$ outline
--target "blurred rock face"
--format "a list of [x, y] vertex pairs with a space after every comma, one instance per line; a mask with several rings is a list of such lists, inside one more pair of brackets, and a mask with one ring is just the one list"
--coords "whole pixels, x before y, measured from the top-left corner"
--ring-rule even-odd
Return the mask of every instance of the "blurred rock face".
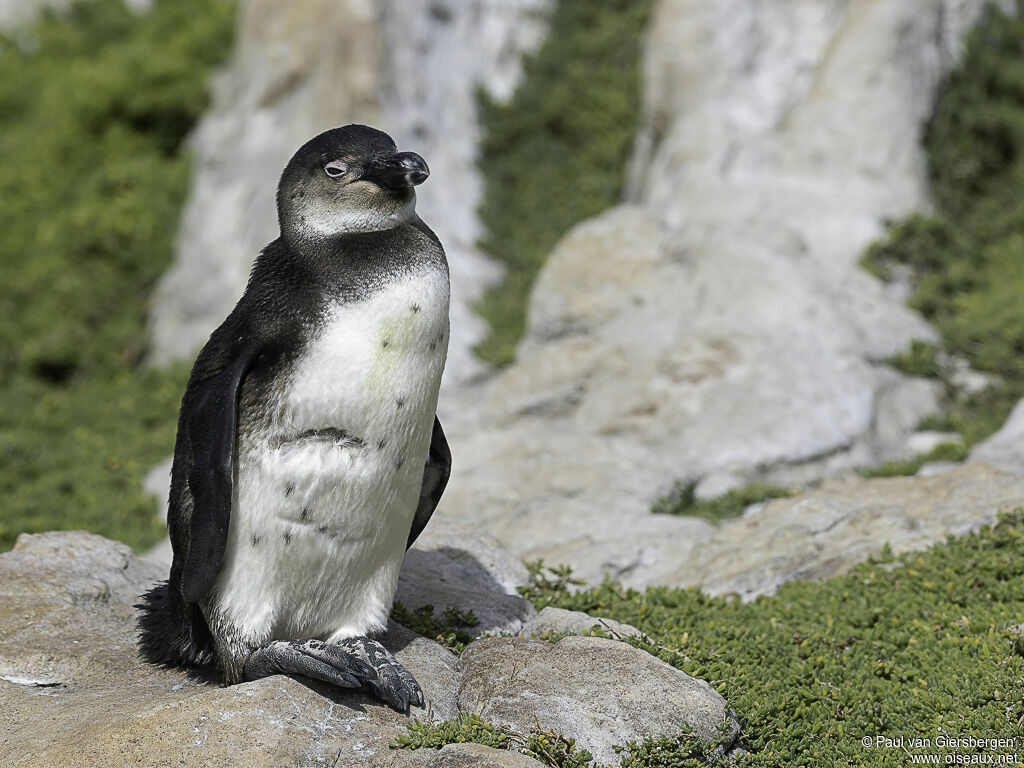
[[442, 506], [446, 514], [485, 519], [490, 532], [522, 555], [573, 564], [584, 578], [599, 580], [605, 571], [635, 584], [664, 581], [666, 563], [684, 561], [703, 538], [702, 521], [656, 519], [647, 512], [650, 501], [680, 479], [699, 480], [721, 489], [750, 480], [805, 481], [902, 454], [917, 422], [937, 406], [934, 384], [902, 376], [879, 362], [917, 339], [933, 339], [934, 331], [856, 264], [868, 244], [882, 232], [883, 222], [928, 207], [925, 161], [918, 142], [942, 74], [954, 63], [962, 36], [986, 3], [925, 0], [747, 2], [743, 0], [661, 0], [652, 25], [645, 54], [645, 121], [631, 175], [630, 202], [578, 227], [554, 251], [534, 288], [527, 332], [516, 362], [488, 389], [476, 428], [453, 439], [454, 477]]
[[70, 0], [0, 0], [0, 30], [9, 30], [31, 22], [41, 10], [48, 9], [63, 10], [70, 4]]
[[468, 307], [501, 273], [474, 248], [480, 233], [475, 213], [482, 187], [475, 165], [478, 131], [475, 114], [475, 88], [483, 87], [499, 98], [510, 95], [518, 78], [521, 53], [541, 41], [549, 0], [436, 0], [427, 4], [413, 0], [300, 0], [288, 3], [248, 0], [241, 3], [238, 41], [233, 60], [215, 84], [213, 107], [198, 129], [194, 142], [197, 164], [193, 188], [184, 214], [176, 260], [158, 289], [151, 318], [154, 363], [191, 358], [242, 294], [253, 258], [278, 233], [274, 200], [276, 180], [293, 151], [316, 133], [344, 123], [363, 122], [384, 129], [402, 146], [426, 157], [434, 178], [418, 190], [418, 211], [444, 242], [453, 274], [452, 334], [446, 380], [461, 383], [484, 370], [469, 351], [485, 332], [482, 320]]

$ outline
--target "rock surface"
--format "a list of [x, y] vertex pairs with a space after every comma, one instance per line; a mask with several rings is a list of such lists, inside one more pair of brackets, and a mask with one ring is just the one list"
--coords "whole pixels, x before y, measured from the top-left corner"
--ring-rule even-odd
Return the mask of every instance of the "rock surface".
[[567, 637], [553, 645], [540, 641], [521, 638], [490, 638], [476, 642], [461, 656], [465, 669], [459, 696], [460, 705], [465, 711], [477, 712], [483, 719], [525, 734], [538, 722], [557, 733], [572, 736], [594, 755], [597, 764], [618, 762], [612, 746], [634, 740], [674, 736], [685, 723], [703, 743], [716, 743], [723, 723], [729, 729], [724, 749], [730, 748], [740, 729], [723, 698], [704, 681], [696, 680], [643, 651], [616, 641], [593, 637]]
[[521, 562], [490, 537], [481, 536], [468, 525], [434, 517], [406, 556], [400, 573], [397, 599], [409, 610], [432, 604], [435, 615], [441, 615], [447, 607], [473, 612], [479, 621], [478, 625], [468, 630], [471, 634], [518, 632], [536, 613], [532, 605], [521, 597], [516, 588], [529, 582], [529, 574]]
[[985, 463], [1008, 472], [1024, 476], [1024, 401], [1018, 403], [1001, 429], [989, 438], [973, 446], [968, 457], [970, 461]]
[[968, 465], [935, 476], [876, 479], [843, 479], [831, 481], [819, 489], [801, 496], [773, 501], [754, 514], [722, 524], [667, 580], [679, 586], [695, 585], [712, 594], [735, 593], [746, 599], [775, 592], [782, 584], [795, 579], [820, 579], [843, 573], [889, 544], [894, 554], [923, 549], [949, 535], [960, 536], [993, 522], [999, 512], [1024, 505], [1024, 479], [981, 465]]
[[[405, 732], [406, 718], [364, 695], [278, 676], [224, 688], [198, 670], [163, 669], [142, 663], [136, 654], [133, 604], [140, 593], [165, 573], [159, 565], [137, 557], [125, 546], [90, 533], [65, 532], [21, 536], [13, 551], [0, 555], [0, 766], [82, 768], [100, 765], [267, 766], [425, 766], [432, 768], [540, 765], [525, 757], [472, 745], [453, 745], [442, 750], [391, 750], [388, 742]], [[623, 718], [613, 734], [628, 738], [686, 720], [699, 724], [724, 714], [724, 702], [708, 686], [623, 643], [592, 638], [552, 645], [517, 639], [478, 640], [465, 653], [472, 676], [463, 675], [463, 662], [443, 647], [393, 624], [383, 641], [423, 685], [429, 708], [412, 712], [423, 720], [452, 720], [469, 700], [486, 709], [495, 695], [494, 712], [509, 712], [516, 686], [503, 671], [504, 656], [493, 652], [510, 642], [527, 668], [529, 691], [543, 691], [544, 669], [562, 677], [568, 688], [552, 701], [552, 719], [535, 707], [541, 726], [577, 739], [582, 747], [603, 751], [610, 737], [593, 729], [614, 712]], [[645, 700], [635, 685], [638, 674], [648, 674], [661, 698], [677, 703], [673, 709]], [[600, 700], [581, 710], [587, 716], [573, 722], [563, 717], [571, 695]], [[532, 718], [514, 721], [524, 736], [537, 724]], [[443, 604], [448, 596], [442, 591], [433, 600]], [[491, 677], [502, 681], [499, 691]]]
[[527, 332], [514, 363], [487, 386], [474, 422], [449, 434], [456, 463], [444, 514], [475, 519], [519, 556], [569, 563], [588, 581], [608, 573], [631, 584], [663, 583], [711, 532], [701, 521], [654, 521], [646, 510], [678, 481], [713, 479], [720, 489], [760, 481], [791, 487], [910, 454], [909, 440], [921, 419], [938, 406], [937, 383], [902, 375], [880, 362], [916, 339], [934, 339], [934, 332], [892, 292], [858, 266], [858, 259], [886, 222], [929, 207], [921, 132], [942, 75], [956, 59], [964, 32], [986, 4], [983, 0], [796, 0], [780, 4], [723, 0], [663, 0], [657, 5], [645, 52], [645, 117], [630, 181], [629, 202], [573, 229], [550, 256], [531, 295]]
[[584, 635], [596, 630], [600, 631], [617, 640], [621, 640], [631, 637], [642, 637], [642, 632], [631, 625], [605, 618], [595, 618], [583, 612], [569, 610], [547, 606], [523, 626], [519, 633], [521, 637], [530, 638], [547, 634]]
[[446, 381], [461, 382], [485, 370], [469, 351], [485, 332], [482, 320], [468, 308], [501, 272], [474, 247], [480, 233], [476, 212], [482, 187], [475, 165], [479, 132], [475, 112], [476, 89], [482, 87], [498, 98], [509, 97], [518, 78], [520, 55], [540, 42], [551, 0], [437, 0], [428, 4], [414, 0], [298, 0], [286, 4], [269, 0], [242, 0], [236, 52], [215, 85], [213, 106], [200, 125], [192, 143], [198, 165], [184, 214], [175, 261], [157, 290], [151, 317], [152, 360], [157, 363], [190, 358], [226, 316], [244, 288], [253, 258], [276, 234], [275, 184], [288, 158], [304, 142], [324, 129], [351, 122], [368, 123], [388, 131], [400, 146], [423, 154], [432, 169], [432, 179], [418, 189], [418, 211], [444, 242], [452, 272], [452, 332]]
[[63, 12], [70, 4], [71, 0], [0, 0], [0, 30], [11, 30], [30, 23], [45, 9], [50, 9]]

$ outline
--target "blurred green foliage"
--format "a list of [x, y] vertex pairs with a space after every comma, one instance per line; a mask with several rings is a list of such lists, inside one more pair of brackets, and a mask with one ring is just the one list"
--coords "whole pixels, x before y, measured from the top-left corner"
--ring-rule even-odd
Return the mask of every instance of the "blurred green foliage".
[[167, 268], [189, 175], [189, 159], [182, 142], [206, 105], [209, 72], [230, 50], [234, 8], [221, 0], [157, 0], [149, 12], [137, 15], [117, 0], [88, 0], [0, 39], [0, 209], [5, 217], [0, 244], [0, 423], [0, 550], [9, 548], [18, 532], [83, 528], [141, 546], [155, 542], [161, 531], [153, 502], [141, 493], [140, 476], [172, 451], [176, 412], [187, 370], [157, 371], [139, 367], [145, 349], [147, 300], [159, 275]]
[[[886, 239], [869, 249], [864, 266], [885, 279], [892, 276], [896, 264], [909, 268], [914, 287], [911, 303], [942, 332], [941, 350], [964, 356], [975, 368], [998, 376], [998, 384], [989, 391], [966, 397], [950, 388], [950, 409], [944, 416], [927, 420], [925, 427], [960, 431], [968, 447], [1000, 427], [1014, 404], [1024, 396], [1024, 197], [1021, 192], [1024, 187], [1024, 19], [993, 10], [971, 35], [961, 67], [946, 81], [925, 136], [937, 209], [932, 216], [916, 216], [892, 226]], [[946, 378], [938, 362], [938, 350], [921, 344], [893, 361], [900, 368], [914, 374]]]
[[510, 363], [524, 330], [528, 295], [538, 271], [557, 242], [573, 225], [618, 203], [624, 186], [626, 165], [639, 122], [641, 102], [640, 54], [645, 29], [653, 0], [559, 0], [552, 12], [548, 37], [536, 53], [525, 58], [522, 82], [508, 104], [497, 103], [482, 93], [479, 100], [483, 138], [478, 159], [485, 187], [479, 214], [486, 233], [480, 247], [507, 268], [503, 281], [484, 296], [477, 308], [490, 325], [490, 334], [475, 350], [480, 357], [495, 366]]
[[[979, 532], [915, 553], [893, 557], [890, 550], [847, 574], [819, 583], [796, 581], [785, 585], [776, 595], [744, 603], [731, 597], [710, 597], [696, 589], [652, 587], [640, 592], [611, 582], [580, 592], [556, 578], [547, 579], [551, 588], [530, 595], [538, 609], [551, 605], [633, 624], [646, 635], [628, 642], [703, 680], [722, 693], [742, 724], [741, 746], [749, 752], [735, 763], [740, 766], [907, 766], [906, 751], [862, 746], [863, 737], [907, 735], [934, 738], [937, 734], [1011, 737], [1024, 735], [1024, 635], [1012, 628], [1024, 622], [1024, 511], [1018, 510]], [[698, 766], [706, 764], [692, 756], [693, 745], [660, 742], [635, 749], [645, 766]], [[963, 748], [961, 755], [991, 754], [997, 750]], [[954, 750], [920, 750], [951, 755]]]
[[675, 489], [666, 496], [658, 499], [652, 504], [651, 511], [657, 514], [667, 514], [699, 517], [714, 523], [741, 516], [749, 505], [794, 495], [792, 490], [766, 484], [756, 483], [734, 489], [712, 499], [698, 499], [695, 494], [696, 482], [678, 484]]

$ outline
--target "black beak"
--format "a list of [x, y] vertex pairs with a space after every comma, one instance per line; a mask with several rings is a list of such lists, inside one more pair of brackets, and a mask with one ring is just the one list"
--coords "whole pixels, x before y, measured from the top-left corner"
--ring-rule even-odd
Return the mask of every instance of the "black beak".
[[360, 179], [370, 181], [387, 190], [399, 190], [408, 189], [425, 181], [429, 175], [429, 169], [423, 158], [414, 152], [400, 152], [387, 157], [373, 158]]

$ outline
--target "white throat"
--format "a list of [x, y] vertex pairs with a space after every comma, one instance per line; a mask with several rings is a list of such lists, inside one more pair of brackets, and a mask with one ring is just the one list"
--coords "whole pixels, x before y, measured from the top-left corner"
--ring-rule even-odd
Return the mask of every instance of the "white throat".
[[327, 210], [320, 208], [307, 212], [300, 217], [299, 229], [306, 237], [329, 237], [342, 234], [381, 231], [395, 228], [410, 221], [415, 214], [415, 197], [411, 197], [406, 203], [389, 211], [371, 208], [357, 209]]

